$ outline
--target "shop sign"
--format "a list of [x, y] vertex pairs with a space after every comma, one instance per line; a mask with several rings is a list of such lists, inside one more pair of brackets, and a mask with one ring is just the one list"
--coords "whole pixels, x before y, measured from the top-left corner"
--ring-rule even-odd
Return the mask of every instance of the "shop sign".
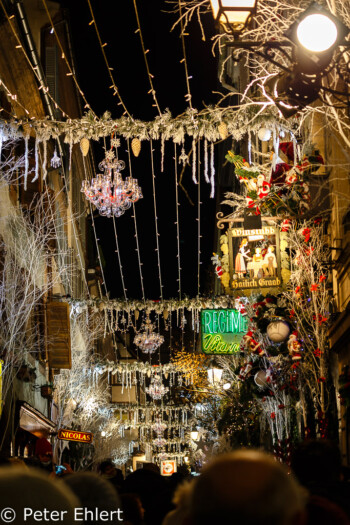
[[261, 226], [263, 227], [252, 229], [246, 229], [242, 227], [231, 228], [226, 232], [229, 239], [230, 281], [230, 289], [237, 290], [277, 287], [281, 286], [280, 256], [279, 233], [275, 227], [271, 226]]
[[227, 309], [223, 310], [217, 309], [206, 309], [201, 311], [201, 348], [203, 353], [210, 355], [230, 355], [238, 352], [242, 338], [247, 333], [248, 327], [247, 319], [238, 311], [234, 309]]
[[176, 460], [165, 460], [161, 461], [161, 475], [164, 476], [170, 476], [175, 473], [176, 473], [177, 469], [177, 467]]
[[64, 429], [60, 429], [58, 432], [57, 438], [63, 440], [72, 441], [86, 443], [92, 443], [93, 438], [93, 434], [90, 432], [83, 432], [71, 430]]

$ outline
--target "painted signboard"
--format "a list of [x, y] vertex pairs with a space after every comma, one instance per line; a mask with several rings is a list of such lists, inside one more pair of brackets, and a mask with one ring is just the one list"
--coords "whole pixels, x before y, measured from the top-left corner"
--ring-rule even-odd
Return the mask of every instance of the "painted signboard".
[[92, 443], [93, 438], [93, 434], [90, 432], [82, 432], [73, 430], [61, 429], [60, 429], [57, 434], [58, 439], [70, 441], [80, 442], [87, 443]]
[[203, 353], [210, 355], [227, 355], [239, 352], [240, 343], [243, 337], [247, 332], [247, 319], [238, 311], [234, 309], [206, 309], [201, 311], [201, 348]]
[[162, 461], [161, 462], [161, 475], [164, 476], [170, 476], [176, 472], [177, 471], [177, 467], [176, 460], [164, 460]]

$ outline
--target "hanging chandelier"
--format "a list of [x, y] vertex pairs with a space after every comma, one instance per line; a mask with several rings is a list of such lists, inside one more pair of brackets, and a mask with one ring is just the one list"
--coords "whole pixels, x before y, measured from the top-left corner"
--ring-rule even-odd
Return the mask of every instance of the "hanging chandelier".
[[154, 431], [158, 436], [162, 435], [167, 428], [167, 424], [161, 421], [161, 419], [157, 418], [152, 426], [152, 428]]
[[144, 332], [137, 334], [134, 340], [134, 344], [140, 348], [142, 352], [147, 354], [151, 354], [155, 352], [158, 347], [164, 342], [164, 337], [157, 333], [153, 331], [154, 327], [150, 320], [148, 315], [143, 325]]
[[157, 447], [163, 447], [167, 442], [167, 440], [165, 438], [161, 437], [157, 437], [157, 438], [153, 440], [153, 445], [155, 445]]
[[152, 378], [150, 386], [145, 388], [146, 393], [155, 400], [160, 400], [169, 390], [169, 388], [164, 386], [159, 375], [155, 375], [154, 378]]
[[102, 216], [110, 217], [112, 216], [119, 217], [136, 202], [143, 197], [142, 192], [137, 180], [131, 176], [126, 177], [124, 181], [120, 172], [125, 168], [125, 162], [118, 159], [113, 149], [114, 146], [116, 150], [120, 143], [118, 139], [111, 140], [112, 146], [110, 150], [106, 152], [105, 158], [99, 165], [99, 169], [105, 173], [98, 174], [91, 181], [87, 180], [83, 181], [81, 190], [85, 195], [86, 199], [90, 201], [98, 210]]

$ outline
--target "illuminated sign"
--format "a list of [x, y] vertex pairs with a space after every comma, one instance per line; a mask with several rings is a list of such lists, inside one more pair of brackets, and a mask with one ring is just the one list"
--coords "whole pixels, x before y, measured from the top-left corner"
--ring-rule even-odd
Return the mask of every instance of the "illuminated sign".
[[165, 461], [161, 461], [161, 475], [164, 476], [170, 476], [176, 472], [177, 470], [176, 460], [163, 460]]
[[89, 432], [84, 432], [76, 431], [72, 430], [60, 429], [57, 434], [58, 439], [70, 441], [80, 442], [87, 443], [92, 443], [93, 438], [93, 434]]
[[266, 235], [274, 235], [276, 234], [276, 230], [274, 227], [270, 226], [264, 226], [260, 228], [246, 230], [243, 228], [235, 228], [231, 229], [231, 233], [232, 237], [254, 236], [261, 235], [265, 236]]
[[237, 353], [239, 350], [241, 340], [248, 330], [248, 325], [246, 317], [234, 309], [220, 310], [215, 309], [211, 310], [201, 310], [201, 344], [202, 352], [210, 355], [214, 354], [225, 355]]

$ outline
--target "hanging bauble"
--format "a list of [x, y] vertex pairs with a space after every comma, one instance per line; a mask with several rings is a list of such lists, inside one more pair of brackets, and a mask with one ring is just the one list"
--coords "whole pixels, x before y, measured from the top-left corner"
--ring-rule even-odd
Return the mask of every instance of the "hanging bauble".
[[138, 320], [139, 318], [139, 311], [137, 310], [136, 309], [134, 313], [135, 317], [135, 320]]
[[263, 127], [259, 129], [258, 133], [258, 137], [260, 140], [261, 141], [269, 141], [271, 137], [271, 130]]
[[89, 140], [86, 138], [82, 138], [80, 141], [80, 148], [83, 156], [85, 157], [88, 153], [90, 145]]
[[290, 327], [285, 321], [279, 320], [270, 323], [267, 327], [267, 334], [270, 340], [275, 343], [280, 343], [284, 341], [288, 338], [290, 331]]
[[263, 387], [267, 386], [267, 378], [265, 370], [260, 370], [255, 374], [254, 379], [254, 381], [258, 387]]
[[165, 309], [163, 312], [163, 316], [165, 320], [167, 320], [169, 316], [169, 311]]
[[138, 157], [141, 149], [141, 142], [138, 138], [134, 138], [131, 142], [131, 148], [133, 153], [135, 157]]
[[220, 135], [220, 136], [223, 140], [227, 138], [228, 136], [228, 128], [225, 122], [221, 122], [218, 127], [218, 131]]

